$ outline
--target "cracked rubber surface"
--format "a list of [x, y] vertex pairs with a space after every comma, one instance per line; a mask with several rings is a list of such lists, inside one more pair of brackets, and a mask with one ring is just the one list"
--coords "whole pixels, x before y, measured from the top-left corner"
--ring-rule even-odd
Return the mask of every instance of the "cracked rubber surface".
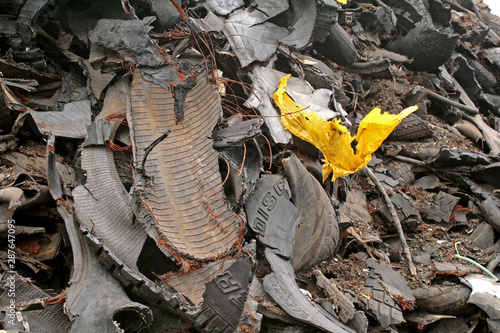
[[[174, 251], [185, 257], [206, 260], [227, 252], [238, 239], [239, 221], [226, 203], [222, 190], [218, 189], [222, 182], [219, 170], [217, 153], [212, 147], [212, 142], [209, 138], [220, 114], [220, 102], [217, 94], [203, 75], [199, 75], [196, 86], [188, 93], [185, 105], [185, 121], [183, 125], [175, 125], [174, 102], [171, 92], [165, 90], [159, 86], [143, 80], [140, 74], [136, 74], [133, 80], [131, 92], [132, 111], [128, 116], [132, 138], [135, 166], [142, 163], [145, 148], [169, 129], [173, 132], [154, 148], [148, 156], [144, 172], [154, 180], [147, 189], [143, 188], [147, 193], [136, 190], [140, 197], [135, 204], [142, 212], [142, 220], [150, 236], [157, 241], [164, 240], [170, 244]], [[218, 190], [208, 201], [203, 200]]]
[[349, 332], [354, 332], [353, 330], [336, 320], [318, 305], [314, 304], [303, 295], [295, 281], [295, 276], [290, 261], [284, 259], [273, 253], [271, 249], [266, 249], [265, 252], [266, 257], [271, 266], [273, 273], [266, 275], [263, 281], [264, 288], [279, 305], [291, 316], [299, 320], [310, 324], [318, 328], [332, 333]]
[[454, 51], [459, 37], [458, 35], [440, 31], [433, 27], [425, 24], [418, 24], [415, 28], [409, 31], [407, 35], [395, 41], [390, 42], [386, 48], [391, 51], [402, 54], [414, 59], [412, 63], [407, 65], [408, 68], [419, 71], [433, 71], [446, 62]]
[[334, 209], [325, 191], [317, 180], [309, 173], [305, 167], [294, 154], [290, 157], [283, 159], [283, 163], [292, 194], [292, 201], [298, 208], [302, 217], [301, 222], [295, 234], [292, 257], [291, 261], [295, 271], [299, 271], [318, 264], [333, 254], [337, 246], [339, 235], [338, 223]]

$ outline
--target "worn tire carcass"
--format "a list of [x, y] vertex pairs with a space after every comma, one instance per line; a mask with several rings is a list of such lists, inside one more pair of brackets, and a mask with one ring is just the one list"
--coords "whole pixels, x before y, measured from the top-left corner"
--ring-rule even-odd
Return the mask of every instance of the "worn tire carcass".
[[334, 209], [326, 193], [319, 182], [309, 173], [305, 167], [295, 155], [293, 155], [282, 160], [292, 194], [292, 201], [301, 213], [302, 220], [296, 231], [292, 257], [292, 265], [295, 271], [299, 271], [318, 264], [333, 254], [338, 244], [339, 232], [338, 224]]
[[433, 71], [446, 62], [454, 52], [459, 36], [422, 23], [419, 23], [403, 37], [388, 44], [386, 48], [391, 51], [405, 55], [414, 59], [412, 63], [407, 65], [408, 68], [419, 71]]

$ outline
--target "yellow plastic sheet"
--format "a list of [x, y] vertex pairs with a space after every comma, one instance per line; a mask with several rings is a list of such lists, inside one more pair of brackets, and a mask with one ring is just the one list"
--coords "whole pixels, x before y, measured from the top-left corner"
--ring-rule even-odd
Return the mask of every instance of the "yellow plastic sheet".
[[338, 0], [336, 1], [343, 4], [347, 4], [347, 0]]
[[356, 136], [352, 137], [346, 127], [342, 125], [337, 118], [330, 121], [325, 120], [316, 114], [297, 104], [285, 92], [288, 76], [282, 78], [278, 89], [273, 96], [276, 105], [280, 108], [282, 115], [281, 120], [284, 127], [298, 137], [316, 146], [324, 155], [322, 171], [324, 181], [333, 171], [333, 180], [339, 177], [354, 173], [360, 170], [370, 162], [371, 156], [399, 123], [404, 118], [419, 108], [415, 106], [405, 109], [398, 116], [386, 113], [382, 114], [379, 108], [373, 109], [361, 122]]

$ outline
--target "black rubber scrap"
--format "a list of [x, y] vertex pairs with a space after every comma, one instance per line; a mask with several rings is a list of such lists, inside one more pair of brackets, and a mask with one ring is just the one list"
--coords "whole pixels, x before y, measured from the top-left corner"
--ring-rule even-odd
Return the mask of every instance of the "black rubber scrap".
[[400, 324], [406, 322], [400, 308], [394, 301], [391, 296], [386, 293], [384, 289], [372, 273], [366, 282], [365, 288], [368, 297], [361, 299], [367, 309], [379, 322], [382, 327], [386, 328], [392, 325]]
[[330, 29], [330, 33], [326, 39], [323, 43], [317, 43], [315, 46], [316, 49], [326, 57], [332, 61], [341, 65], [345, 66], [353, 64], [357, 58], [357, 52], [355, 47], [351, 38], [343, 28], [338, 24], [338, 23], [334, 23]]
[[117, 325], [126, 330], [140, 330], [149, 327], [153, 319], [151, 310], [142, 303], [134, 302], [129, 299], [123, 287], [111, 274], [107, 273], [106, 267], [100, 263], [77, 229], [77, 224], [72, 214], [63, 206], [59, 204], [58, 211], [65, 222], [75, 259], [74, 269], [67, 290], [67, 297], [66, 306], [70, 315], [74, 320], [71, 331], [78, 332], [116, 332]]
[[492, 225], [486, 222], [481, 222], [475, 229], [473, 233], [469, 237], [470, 240], [477, 245], [482, 248], [487, 249], [495, 245], [495, 234]]
[[490, 332], [495, 333], [499, 333], [500, 331], [500, 320], [493, 320], [489, 318], [487, 318], [488, 327], [490, 331]]
[[310, 324], [325, 331], [334, 333], [347, 332], [354, 332], [353, 330], [335, 319], [331, 315], [318, 305], [311, 302], [303, 295], [295, 281], [295, 276], [290, 261], [275, 254], [270, 248], [265, 249], [265, 255], [271, 266], [272, 272], [264, 277], [263, 284], [265, 291], [291, 316], [299, 320]]
[[[49, 332], [54, 333], [65, 333], [70, 331], [72, 323], [64, 311], [64, 306], [62, 303], [31, 310], [21, 310], [18, 308], [37, 301], [46, 300], [50, 298], [48, 294], [32, 283], [29, 278], [24, 278], [15, 272], [4, 271], [0, 279], [0, 292], [1, 313], [4, 313], [2, 322], [3, 328], [10, 332], [24, 331], [23, 321], [26, 321], [30, 328], [30, 332], [37, 333]], [[9, 308], [11, 300], [15, 301], [16, 311], [22, 313], [23, 320], [19, 322], [16, 315]], [[15, 287], [15, 295], [13, 299], [10, 289], [13, 284]]]
[[500, 177], [497, 176], [500, 174], [500, 162], [494, 162], [496, 163], [491, 163], [487, 165], [480, 165], [472, 168], [470, 172], [471, 177], [476, 181], [480, 183], [488, 184], [496, 188], [500, 188]]
[[392, 132], [387, 139], [389, 141], [409, 141], [416, 140], [428, 137], [432, 135], [433, 133], [430, 127], [419, 117], [413, 114], [411, 114], [403, 119], [396, 128]]
[[387, 163], [388, 171], [391, 177], [398, 181], [402, 184], [409, 185], [413, 184], [415, 181], [415, 177], [412, 170], [411, 165], [408, 163], [397, 161], [391, 161]]
[[188, 92], [196, 85], [196, 77], [193, 75], [188, 75], [185, 79], [183, 84], [179, 84], [173, 87], [172, 86], [172, 91], [174, 98], [174, 107], [176, 118], [176, 124], [184, 122], [184, 106]]
[[[409, 196], [403, 193], [397, 193], [392, 196], [391, 200], [395, 208], [399, 218], [404, 228], [410, 229], [414, 228], [420, 224], [421, 219], [419, 211], [416, 208]], [[390, 210], [386, 206], [382, 206], [379, 211], [384, 218], [389, 221], [392, 219]]]
[[283, 177], [276, 175], [262, 177], [257, 183], [255, 189], [245, 205], [245, 210], [250, 228], [256, 233], [259, 240], [278, 254], [286, 258], [291, 258], [296, 229], [301, 219], [299, 210], [294, 206], [290, 200], [291, 196], [289, 186], [287, 182]]
[[458, 315], [463, 314], [465, 309], [472, 307], [466, 303], [471, 293], [471, 290], [464, 286], [458, 285], [456, 286], [436, 286], [428, 288], [419, 288], [412, 290], [413, 294], [416, 299], [416, 304], [418, 308], [424, 309], [432, 313], [436, 313], [448, 315]]
[[497, 204], [497, 203], [491, 200], [484, 200], [480, 205], [481, 212], [488, 223], [499, 232], [500, 232], [500, 209]]
[[424, 213], [426, 214], [428, 219], [432, 220], [438, 223], [441, 222], [450, 222], [451, 217], [453, 210], [455, 206], [460, 199], [443, 191], [441, 191], [435, 196], [434, 203], [428, 206], [424, 209]]
[[412, 63], [406, 66], [414, 70], [421, 71], [431, 71], [435, 70], [449, 59], [455, 49], [459, 36], [455, 34], [438, 30], [431, 25], [419, 23], [415, 28], [411, 30], [403, 37], [395, 41], [390, 42], [386, 48], [391, 51], [402, 54], [414, 59]]
[[296, 232], [293, 247], [293, 253], [291, 261], [295, 271], [297, 271], [314, 266], [326, 259], [334, 253], [338, 243], [339, 231], [337, 218], [332, 204], [321, 184], [310, 174], [298, 158], [294, 155], [283, 159], [283, 164], [291, 190], [292, 196], [292, 201], [298, 208], [302, 217], [301, 222]]
[[248, 295], [249, 285], [252, 275], [252, 266], [249, 257], [242, 257], [232, 264], [228, 269], [221, 273], [211, 281], [206, 283], [206, 289], [203, 295], [204, 302], [201, 307], [201, 311], [196, 320], [196, 325], [203, 332], [216, 332], [227, 333], [234, 332], [238, 326]]
[[215, 149], [220, 150], [224, 150], [229, 149], [236, 146], [241, 146], [245, 142], [257, 136], [262, 134], [261, 127], [264, 123], [264, 119], [260, 118], [257, 118], [249, 120], [243, 121], [227, 127], [214, 131], [212, 137], [214, 141], [213, 145]]
[[379, 278], [381, 283], [387, 292], [400, 302], [401, 306], [408, 308], [412, 308], [415, 298], [404, 277], [398, 272], [392, 269], [391, 265], [386, 262], [377, 262], [371, 258], [366, 261], [368, 265], [372, 270], [373, 274]]

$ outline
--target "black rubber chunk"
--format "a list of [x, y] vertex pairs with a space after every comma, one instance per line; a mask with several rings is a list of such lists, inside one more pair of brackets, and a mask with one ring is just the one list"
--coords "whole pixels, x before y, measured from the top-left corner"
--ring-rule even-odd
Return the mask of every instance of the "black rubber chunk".
[[387, 46], [388, 50], [405, 55], [414, 59], [414, 61], [406, 66], [411, 69], [419, 71], [431, 71], [435, 70], [446, 62], [454, 51], [459, 37], [458, 35], [438, 30], [432, 26], [424, 24], [418, 24], [415, 28], [409, 31], [407, 35], [395, 41], [390, 42]]
[[484, 200], [480, 205], [480, 209], [484, 217], [489, 224], [499, 232], [500, 232], [500, 210], [497, 204], [498, 203], [491, 200]]
[[311, 38], [311, 41], [315, 41], [324, 42], [327, 37], [331, 31], [331, 23], [336, 21], [338, 16], [338, 11], [341, 7], [338, 3], [331, 1], [322, 1], [317, 3], [317, 14], [315, 24]]
[[113, 152], [105, 146], [88, 146], [83, 149], [82, 156], [82, 169], [86, 171], [87, 180], [85, 185], [80, 185], [73, 190], [73, 195], [75, 203], [75, 214], [82, 225], [94, 235], [116, 255], [130, 266], [136, 268], [138, 259], [147, 237], [146, 233], [140, 224], [136, 222], [132, 210], [127, 193], [119, 177], [114, 161]]
[[470, 240], [483, 249], [487, 249], [495, 245], [495, 234], [493, 228], [490, 224], [485, 222], [481, 222], [475, 229], [473, 233], [469, 236]]
[[261, 128], [265, 120], [261, 118], [256, 118], [250, 120], [239, 122], [234, 125], [214, 131], [212, 136], [213, 140], [213, 147], [219, 151], [231, 148], [237, 146], [242, 146], [242, 143], [247, 141], [254, 137], [258, 136], [262, 133]]
[[[36, 286], [28, 279], [22, 277], [15, 272], [11, 271], [4, 271], [0, 280], [1, 285], [0, 304], [2, 304], [1, 311], [4, 314], [2, 322], [3, 328], [10, 332], [16, 330], [24, 331], [23, 320], [28, 323], [30, 329], [29, 331], [33, 333], [42, 333], [46, 332], [57, 333], [65, 333], [70, 331], [71, 326], [71, 322], [69, 318], [65, 313], [63, 304], [57, 304], [31, 311], [27, 310], [20, 311], [13, 307], [25, 306], [36, 301], [49, 299], [49, 295]], [[18, 310], [24, 319], [19, 322], [16, 313]]]
[[403, 119], [399, 124], [387, 138], [388, 141], [411, 141], [420, 139], [428, 137], [432, 135], [433, 133], [432, 129], [419, 117], [413, 114], [411, 114]]
[[[397, 193], [392, 196], [391, 200], [394, 205], [400, 220], [403, 225], [403, 228], [410, 229], [420, 224], [421, 219], [419, 211], [416, 208], [410, 197], [403, 193]], [[383, 217], [389, 221], [392, 219], [391, 214], [389, 210], [385, 205], [379, 211]]]
[[496, 15], [494, 15], [489, 12], [485, 11], [481, 11], [480, 16], [481, 14], [481, 18], [495, 33], [500, 35], [500, 18]]
[[256, 140], [251, 138], [244, 146], [237, 146], [220, 152], [221, 157], [225, 160], [220, 162], [220, 166], [227, 168], [226, 161], [230, 167], [228, 180], [225, 184], [225, 193], [228, 200], [238, 209], [242, 207], [243, 203], [247, 201], [260, 177], [260, 173], [262, 168], [262, 162], [263, 160], [262, 153]]
[[229, 163], [230, 169], [225, 171], [230, 173], [228, 180], [225, 184], [227, 198], [235, 207], [240, 208], [252, 192], [254, 187], [260, 176], [263, 158], [260, 148], [254, 137], [261, 135], [261, 127], [265, 120], [256, 118], [251, 120], [243, 121], [229, 127], [214, 131], [212, 136], [214, 140], [213, 147], [220, 152], [225, 161], [220, 162], [221, 167], [228, 168], [225, 162]]
[[471, 66], [466, 58], [461, 55], [452, 57], [451, 65], [453, 66], [453, 75], [464, 89], [473, 102], [477, 105], [478, 103], [479, 97], [482, 92], [482, 88], [476, 78], [474, 68]]
[[350, 65], [356, 61], [357, 57], [357, 52], [351, 38], [347, 33], [338, 23], [335, 23], [331, 26], [330, 33], [326, 38], [324, 42], [315, 44], [315, 47], [319, 52], [332, 61], [340, 65], [346, 66]]
[[269, 295], [291, 316], [301, 321], [305, 322], [325, 331], [334, 333], [347, 332], [354, 332], [352, 329], [341, 323], [334, 318], [318, 305], [314, 304], [303, 295], [295, 281], [295, 277], [293, 269], [289, 260], [284, 259], [275, 254], [271, 249], [266, 249], [265, 252], [266, 257], [271, 266], [272, 273], [265, 276], [263, 282], [264, 288]]
[[368, 320], [365, 315], [366, 314], [362, 311], [356, 311], [355, 315], [354, 315], [353, 319], [349, 320], [346, 324], [358, 333], [366, 333], [368, 329]]
[[482, 65], [479, 61], [472, 59], [468, 59], [468, 62], [470, 66], [474, 69], [475, 77], [485, 90], [485, 92], [492, 92], [494, 87], [497, 83], [497, 80], [495, 76]]
[[455, 286], [441, 286], [426, 288], [419, 288], [412, 290], [412, 292], [416, 299], [416, 304], [418, 308], [424, 309], [431, 313], [435, 313], [449, 315], [459, 315], [463, 313], [464, 309], [471, 306], [466, 304], [471, 292], [470, 288], [460, 285]]
[[498, 293], [498, 280], [487, 276], [483, 274], [469, 274], [463, 278], [472, 286], [472, 292], [469, 297], [467, 302], [476, 306], [483, 310], [490, 319], [500, 320], [500, 299], [497, 297]]
[[424, 211], [428, 219], [432, 220], [438, 223], [441, 222], [450, 222], [451, 217], [453, 210], [455, 206], [459, 200], [459, 198], [441, 191], [435, 196], [434, 203], [425, 208]]
[[446, 147], [442, 147], [438, 153], [433, 153], [433, 155], [425, 161], [426, 165], [436, 168], [437, 167], [443, 167], [448, 168], [456, 166], [472, 166], [477, 167], [480, 165], [488, 165], [498, 161], [498, 157], [493, 155], [488, 155], [481, 153], [477, 153], [465, 151], [453, 151]]
[[377, 280], [384, 286], [385, 290], [402, 304], [404, 302], [408, 307], [412, 306], [408, 303], [413, 303], [415, 299], [412, 293], [412, 291], [409, 287], [407, 282], [403, 276], [398, 272], [392, 269], [391, 265], [383, 261], [377, 262], [370, 257], [367, 261], [368, 266], [372, 269], [372, 274], [377, 277]]
[[283, 159], [283, 164], [292, 193], [292, 201], [298, 208], [302, 217], [301, 222], [295, 234], [292, 258], [292, 265], [295, 271], [302, 270], [316, 265], [334, 254], [338, 243], [339, 233], [338, 223], [333, 206], [329, 198], [319, 182], [309, 173], [305, 167], [295, 155], [290, 156], [290, 157]]
[[62, 112], [54, 111], [34, 111], [32, 110], [27, 112], [27, 117], [32, 119], [28, 122], [33, 130], [41, 135], [46, 136], [53, 135], [59, 137], [63, 137], [73, 139], [84, 139], [87, 133], [86, 126], [91, 124], [91, 102], [83, 100], [85, 101], [70, 102], [66, 104]]
[[128, 290], [137, 298], [147, 305], [153, 304], [164, 312], [173, 313], [184, 321], [192, 323], [194, 320], [192, 315], [186, 313], [188, 310], [187, 304], [183, 301], [184, 297], [176, 293], [167, 291], [171, 290], [150, 280], [142, 274], [135, 268], [129, 266], [114, 254], [86, 229], [80, 226], [80, 230], [84, 235], [91, 252], [96, 255], [101, 263], [105, 266], [112, 268], [111, 274]]
[[365, 289], [369, 298], [360, 298], [368, 310], [379, 322], [381, 326], [385, 328], [391, 325], [396, 325], [405, 322], [402, 312], [391, 296], [387, 294], [373, 274], [366, 281]]
[[248, 257], [244, 257], [239, 259], [226, 270], [206, 284], [206, 289], [203, 295], [204, 302], [201, 307], [201, 311], [196, 320], [196, 326], [203, 332], [234, 332], [238, 326], [248, 295], [249, 285], [252, 275], [252, 266]]
[[473, 168], [470, 172], [471, 177], [476, 181], [483, 183], [488, 184], [498, 189], [500, 188], [500, 177], [498, 177], [500, 170], [500, 162], [495, 162], [497, 163], [493, 163], [483, 166], [477, 166]]
[[402, 27], [406, 31], [410, 30], [416, 23], [421, 22], [431, 23], [431, 18], [423, 1], [421, 0], [381, 0], [393, 9], [398, 19], [398, 25]]
[[451, 332], [458, 333], [465, 333], [469, 332], [469, 328], [464, 318], [460, 317], [456, 318], [447, 318], [436, 321], [438, 322], [426, 331], [432, 333], [447, 333]]
[[437, 24], [444, 26], [449, 26], [451, 21], [452, 16], [452, 12], [451, 8], [448, 4], [444, 3], [440, 0], [433, 0], [427, 1], [429, 4], [429, 13], [431, 16], [433, 21]]
[[75, 263], [67, 291], [67, 297], [66, 308], [71, 317], [75, 319], [72, 325], [72, 332], [116, 332], [117, 326], [126, 331], [136, 331], [149, 327], [153, 319], [151, 310], [143, 304], [131, 301], [120, 283], [110, 274], [106, 271], [106, 267], [99, 262], [88, 246], [79, 232], [73, 216], [64, 206], [58, 205], [58, 211], [65, 223], [71, 243]]
[[415, 181], [415, 177], [411, 168], [411, 164], [397, 161], [390, 161], [386, 164], [389, 171], [390, 176], [402, 184], [409, 185], [413, 184]]
[[245, 205], [245, 209], [247, 216], [248, 224], [252, 230], [256, 233], [259, 240], [274, 251], [281, 256], [288, 258], [292, 257], [292, 251], [296, 229], [300, 221], [300, 213], [290, 200], [291, 196], [289, 187], [287, 182], [282, 176], [273, 175], [262, 177], [257, 183], [255, 189]]

